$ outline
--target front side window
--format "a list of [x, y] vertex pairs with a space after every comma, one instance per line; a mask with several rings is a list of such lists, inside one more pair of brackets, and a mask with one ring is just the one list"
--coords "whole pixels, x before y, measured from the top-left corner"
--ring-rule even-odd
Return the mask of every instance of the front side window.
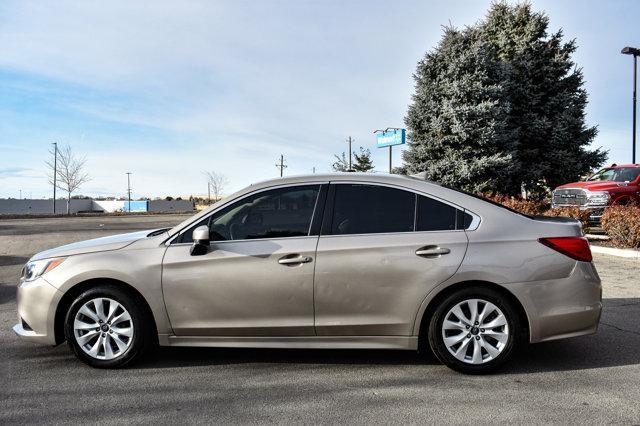
[[309, 234], [312, 219], [320, 187], [319, 185], [305, 185], [264, 191], [244, 198], [230, 205], [215, 213], [210, 219], [206, 219], [184, 233], [180, 242], [192, 242], [191, 233], [196, 226], [208, 224], [212, 241], [240, 240], [305, 236]]
[[332, 235], [383, 233], [410, 232], [414, 230], [415, 194], [403, 190], [380, 186], [352, 184], [338, 184], [335, 188], [335, 193], [333, 218], [330, 230]]

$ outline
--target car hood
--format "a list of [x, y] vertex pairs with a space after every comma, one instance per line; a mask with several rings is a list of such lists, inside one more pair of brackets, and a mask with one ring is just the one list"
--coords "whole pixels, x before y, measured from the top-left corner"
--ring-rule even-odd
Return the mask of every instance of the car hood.
[[121, 234], [104, 237], [82, 241], [65, 245], [40, 252], [34, 255], [30, 260], [36, 260], [54, 257], [58, 257], [105, 251], [116, 250], [121, 249], [136, 241], [146, 237], [155, 230], [146, 230], [131, 233]]
[[602, 191], [611, 189], [616, 188], [622, 186], [626, 186], [622, 182], [606, 181], [594, 181], [588, 182], [583, 181], [579, 182], [575, 182], [562, 185], [555, 189], [576, 188], [582, 188], [591, 191]]

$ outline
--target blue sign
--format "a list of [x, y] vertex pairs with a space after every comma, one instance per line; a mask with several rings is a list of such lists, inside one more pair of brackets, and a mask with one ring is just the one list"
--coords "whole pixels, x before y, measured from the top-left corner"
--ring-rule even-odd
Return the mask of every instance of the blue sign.
[[391, 129], [377, 134], [377, 147], [385, 147], [404, 144], [406, 143], [406, 129]]
[[146, 201], [131, 201], [129, 206], [129, 201], [125, 201], [124, 204], [124, 211], [127, 212], [147, 212], [148, 210], [148, 202]]

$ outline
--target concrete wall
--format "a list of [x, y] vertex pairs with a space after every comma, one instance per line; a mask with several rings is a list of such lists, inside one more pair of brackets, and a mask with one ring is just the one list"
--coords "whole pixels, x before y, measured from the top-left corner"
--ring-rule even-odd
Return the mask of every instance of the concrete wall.
[[[40, 200], [18, 199], [0, 199], [0, 214], [53, 214], [52, 200]], [[93, 201], [89, 199], [71, 199], [70, 210], [73, 214], [82, 211], [91, 211], [93, 206]], [[56, 214], [62, 214], [66, 213], [67, 200], [56, 200]]]
[[148, 211], [151, 212], [190, 212], [194, 210], [194, 205], [192, 201], [186, 200], [174, 200], [170, 201], [162, 200], [149, 200]]
[[93, 210], [98, 211], [102, 211], [106, 213], [110, 213], [124, 210], [124, 201], [114, 200], [93, 200]]
[[[53, 213], [52, 206], [52, 200], [6, 199], [0, 199], [0, 215], [17, 214], [15, 215], [29, 214], [40, 215]], [[124, 210], [125, 201], [102, 201], [87, 199], [81, 199], [77, 200], [73, 199], [71, 202], [71, 213], [83, 212], [90, 211], [110, 213]], [[192, 202], [187, 200], [174, 200], [170, 201], [162, 200], [153, 200], [148, 202], [148, 212], [189, 212], [193, 211], [194, 207]], [[56, 214], [66, 214], [66, 200], [56, 200]]]

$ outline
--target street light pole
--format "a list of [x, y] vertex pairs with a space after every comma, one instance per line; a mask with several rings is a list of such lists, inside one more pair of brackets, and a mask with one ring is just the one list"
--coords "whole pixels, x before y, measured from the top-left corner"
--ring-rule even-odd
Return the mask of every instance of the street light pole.
[[351, 172], [352, 170], [352, 138], [353, 137], [349, 136], [347, 142], [348, 140], [349, 148], [349, 166], [348, 171]]
[[623, 54], [633, 55], [634, 61], [633, 86], [633, 114], [632, 137], [632, 163], [635, 164], [636, 162], [636, 125], [637, 91], [637, 58], [640, 54], [640, 49], [636, 48], [628, 47], [624, 47], [621, 52]]
[[56, 212], [56, 195], [57, 173], [57, 143], [55, 142], [53, 143], [54, 147], [54, 162], [53, 183], [53, 213], [55, 216]]
[[127, 189], [128, 195], [128, 207], [127, 211], [130, 212], [131, 212], [131, 204], [130, 206], [131, 200], [131, 196], [130, 179], [130, 175], [133, 173], [129, 172], [126, 172], [127, 176], [128, 186], [128, 191]]

